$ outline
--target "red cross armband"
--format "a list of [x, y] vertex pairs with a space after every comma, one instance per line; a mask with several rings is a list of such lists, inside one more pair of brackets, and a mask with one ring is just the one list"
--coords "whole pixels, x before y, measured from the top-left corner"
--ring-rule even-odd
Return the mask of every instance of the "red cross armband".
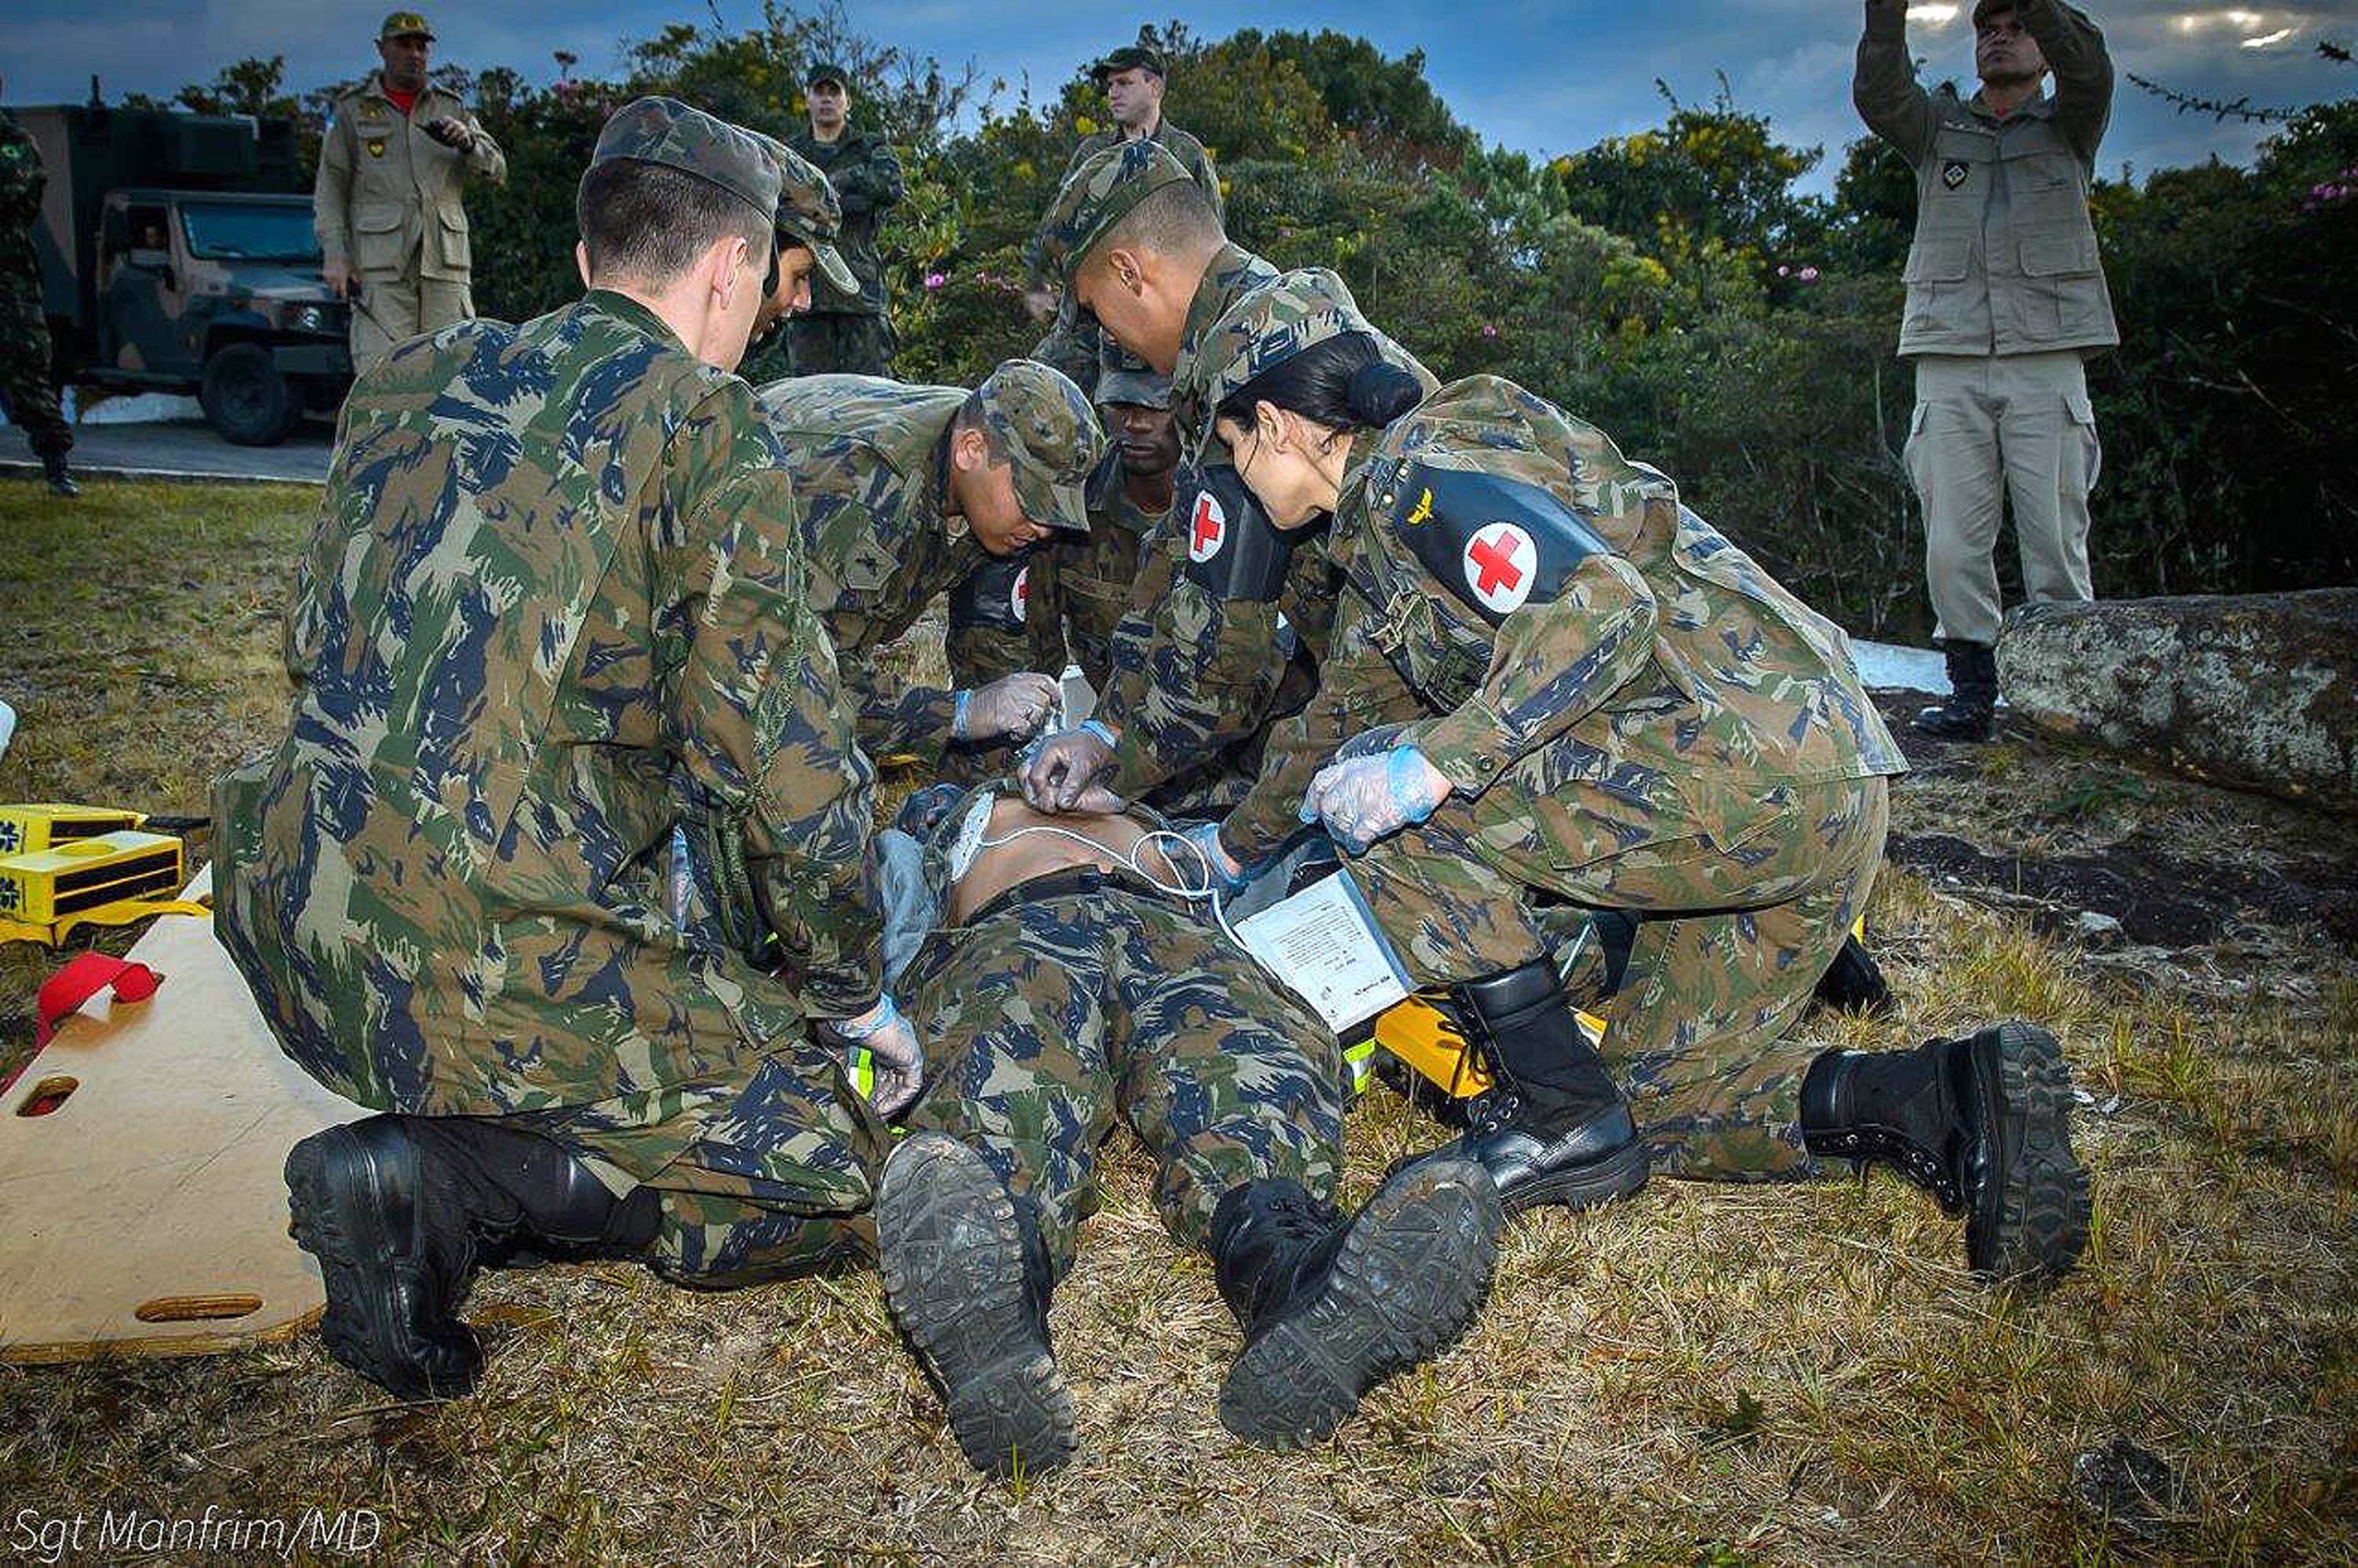
[[1187, 555], [1184, 575], [1217, 599], [1232, 601], [1269, 602], [1277, 599], [1288, 571], [1294, 536], [1276, 528], [1234, 468], [1223, 465], [1182, 472], [1174, 491], [1172, 524], [1181, 529]]
[[1481, 470], [1435, 468], [1412, 463], [1396, 487], [1390, 522], [1392, 532], [1423, 567], [1494, 628], [1526, 603], [1552, 601], [1585, 558], [1614, 552], [1578, 513], [1544, 487], [1493, 476]]

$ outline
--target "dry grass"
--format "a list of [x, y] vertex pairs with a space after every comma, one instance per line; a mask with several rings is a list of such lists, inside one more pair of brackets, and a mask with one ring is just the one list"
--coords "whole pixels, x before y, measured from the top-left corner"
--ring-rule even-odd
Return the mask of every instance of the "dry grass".
[[[2078, 1140], [2096, 1175], [2096, 1227], [2084, 1268], [2042, 1301], [1987, 1292], [1960, 1270], [1957, 1229], [1897, 1182], [1736, 1189], [1659, 1182], [1638, 1202], [1602, 1215], [1542, 1215], [1511, 1232], [1496, 1293], [1475, 1335], [1439, 1363], [1379, 1391], [1332, 1446], [1286, 1458], [1241, 1448], [1217, 1425], [1213, 1399], [1237, 1339], [1201, 1260], [1174, 1253], [1151, 1214], [1141, 1162], [1116, 1148], [1080, 1268], [1055, 1303], [1056, 1342], [1081, 1405], [1082, 1455], [1069, 1471], [1011, 1496], [968, 1475], [864, 1274], [702, 1298], [617, 1266], [488, 1277], [472, 1309], [498, 1342], [482, 1393], [443, 1408], [397, 1410], [327, 1360], [315, 1340], [206, 1361], [0, 1371], [0, 1535], [23, 1547], [22, 1519], [131, 1509], [168, 1516], [372, 1508], [401, 1557], [541, 1560], [1433, 1561], [2358, 1560], [2358, 970], [2311, 934], [2267, 929], [2188, 953], [2087, 956], [1969, 896], [1893, 873], [1870, 917], [1903, 1003], [1894, 1022], [1825, 1023], [1829, 1040], [1901, 1043], [2013, 1011], [2054, 1026], [2093, 1098]], [[78, 510], [0, 481], [1, 569], [0, 692], [24, 711], [24, 733], [0, 766], [0, 798], [64, 796], [200, 811], [208, 773], [261, 741], [278, 719], [271, 616], [307, 515], [286, 492], [96, 485]], [[2084, 763], [2019, 743], [1900, 792], [1900, 827], [2016, 845], [2179, 822], [2191, 848], [2253, 855], [2344, 830], [2207, 790], [2072, 790]], [[2135, 1530], [2074, 1500], [2073, 1460], [2122, 1437], [2163, 1457], [2179, 1481], [2166, 1518]], [[1356, 1185], [1433, 1131], [1380, 1092], [1351, 1126]], [[18, 947], [0, 955], [13, 996], [52, 960]], [[10, 1025], [0, 1064], [22, 1055], [26, 1031]]]

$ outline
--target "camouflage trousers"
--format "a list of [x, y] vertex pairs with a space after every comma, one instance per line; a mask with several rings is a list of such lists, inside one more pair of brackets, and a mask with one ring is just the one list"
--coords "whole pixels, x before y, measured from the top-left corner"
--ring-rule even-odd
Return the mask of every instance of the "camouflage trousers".
[[1184, 1247], [1205, 1246], [1212, 1214], [1224, 1192], [1259, 1178], [1293, 1178], [1323, 1200], [1332, 1194], [1340, 1169], [1345, 1078], [1339, 1047], [1332, 1033], [1197, 914], [1151, 894], [1109, 881], [1077, 891], [1047, 891], [999, 904], [966, 926], [934, 933], [902, 981], [909, 1013], [926, 1046], [928, 1088], [908, 1124], [955, 1135], [979, 1151], [1015, 1195], [1030, 1198], [1058, 1277], [1071, 1267], [1078, 1226], [1096, 1206], [1095, 1153], [1118, 1119], [1130, 1128], [1157, 1166], [1152, 1196], [1173, 1237]]
[[1350, 864], [1373, 914], [1418, 983], [1439, 986], [1499, 973], [1559, 949], [1595, 908], [1631, 912], [1641, 920], [1619, 987], [1602, 999], [1606, 965], [1592, 939], [1567, 980], [1572, 999], [1607, 1021], [1603, 1054], [1626, 1089], [1666, 1175], [1753, 1181], [1815, 1173], [1797, 1130], [1799, 1084], [1823, 1044], [1789, 1037], [1866, 900], [1881, 861], [1887, 824], [1887, 782], [1880, 777], [1770, 787], [1756, 795], [1697, 784], [1691, 811], [1649, 833], [1645, 809], [1596, 785], [1554, 785], [1537, 831], [1515, 833], [1517, 775], [1511, 772], [1469, 806], [1450, 800], [1428, 821], [1382, 840]]
[[[667, 1280], [700, 1288], [728, 1288], [792, 1276], [873, 1256], [874, 1232], [868, 1206], [884, 1151], [884, 1132], [828, 1053], [814, 1044], [762, 1055], [746, 1074], [729, 1081], [661, 1090], [677, 1102], [668, 1116], [650, 1124], [636, 1101], [551, 1113], [523, 1113], [497, 1119], [554, 1140], [589, 1165], [619, 1198], [644, 1185], [659, 1193], [661, 1220], [645, 1260]], [[686, 1140], [685, 1153], [648, 1171], [644, 1144]]]
[[41, 308], [38, 278], [21, 280], [0, 280], [0, 401], [9, 420], [24, 430], [34, 454], [43, 457], [70, 450], [74, 443], [70, 429], [63, 418], [52, 376], [51, 341]]

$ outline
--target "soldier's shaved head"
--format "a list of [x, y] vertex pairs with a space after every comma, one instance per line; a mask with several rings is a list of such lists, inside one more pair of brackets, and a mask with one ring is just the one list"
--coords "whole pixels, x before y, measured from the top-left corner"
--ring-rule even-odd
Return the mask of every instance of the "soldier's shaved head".
[[591, 282], [598, 286], [623, 280], [654, 287], [669, 283], [692, 267], [717, 241], [741, 237], [755, 254], [766, 255], [773, 243], [771, 220], [725, 188], [680, 169], [636, 159], [617, 159], [593, 165], [581, 178], [577, 200], [577, 217]]
[[1113, 224], [1092, 248], [1090, 260], [1096, 263], [1117, 249], [1143, 250], [1177, 259], [1209, 254], [1226, 242], [1222, 220], [1206, 191], [1190, 180], [1165, 185], [1146, 196]]

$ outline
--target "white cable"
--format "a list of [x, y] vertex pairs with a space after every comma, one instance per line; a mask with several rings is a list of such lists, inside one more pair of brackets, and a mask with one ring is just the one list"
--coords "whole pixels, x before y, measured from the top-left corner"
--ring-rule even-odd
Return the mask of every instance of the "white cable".
[[[1225, 914], [1220, 876], [1204, 848], [1175, 829], [1154, 828], [1141, 834], [1126, 855], [1084, 834], [1051, 825], [1036, 824], [1021, 827], [997, 838], [985, 836], [976, 843], [975, 849], [1001, 847], [1028, 835], [1040, 834], [1072, 841], [1118, 862], [1148, 885], [1172, 897], [1207, 902], [1221, 931], [1238, 950], [1259, 961], [1238, 935]], [[1202, 886], [1192, 887], [1169, 883], [1140, 863], [1141, 854], [1150, 846], [1165, 839], [1175, 842], [1194, 856], [1202, 874]], [[1167, 849], [1163, 852], [1164, 863], [1177, 872], [1179, 867]]]

